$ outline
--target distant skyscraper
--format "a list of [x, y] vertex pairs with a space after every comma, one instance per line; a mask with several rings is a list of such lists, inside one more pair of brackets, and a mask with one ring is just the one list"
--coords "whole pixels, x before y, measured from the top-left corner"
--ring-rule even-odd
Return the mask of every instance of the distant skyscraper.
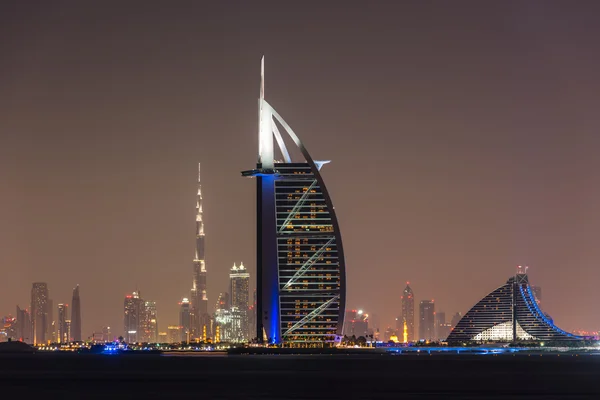
[[[243, 176], [256, 178], [257, 188], [257, 289], [258, 301], [257, 336], [262, 343], [265, 339], [270, 343], [288, 343], [297, 346], [332, 344], [343, 334], [346, 288], [345, 263], [340, 231], [333, 204], [319, 170], [329, 161], [314, 161], [302, 142], [287, 123], [264, 98], [264, 58], [261, 63], [261, 78], [259, 103], [259, 156], [255, 169], [242, 172]], [[293, 161], [286, 147], [282, 134], [291, 139], [303, 156]], [[275, 162], [275, 138], [283, 160]]]
[[58, 304], [57, 327], [56, 331], [57, 333], [57, 343], [68, 343], [70, 340], [69, 333], [67, 327], [68, 313], [69, 309], [68, 304]]
[[230, 284], [231, 306], [236, 307], [241, 310], [248, 309], [249, 303], [249, 274], [243, 264], [242, 262], [239, 267], [234, 264], [230, 271]]
[[415, 340], [415, 315], [414, 294], [408, 282], [401, 297], [401, 304], [402, 310], [400, 318], [398, 320], [396, 328], [398, 336], [402, 341], [403, 339], [404, 328], [406, 325], [406, 331], [407, 341], [410, 342]]
[[157, 316], [156, 301], [145, 301], [144, 304], [143, 313], [141, 321], [141, 330], [142, 334], [141, 339], [144, 342], [156, 343], [158, 339], [158, 325]]
[[65, 330], [67, 338], [70, 338], [67, 340], [71, 341], [72, 336], [71, 327], [71, 321], [70, 319], [65, 321], [66, 331]]
[[127, 343], [134, 343], [140, 341], [141, 337], [141, 323], [144, 305], [144, 301], [140, 297], [140, 292], [134, 292], [130, 295], [127, 295], [124, 300], [124, 338]]
[[180, 339], [182, 342], [186, 342], [190, 341], [191, 328], [190, 311], [190, 303], [187, 298], [183, 298], [183, 300], [179, 303], [180, 307], [179, 320], [180, 321], [181, 333]]
[[542, 288], [539, 286], [531, 286], [531, 289], [533, 293], [537, 304], [540, 305], [540, 304], [542, 300]]
[[203, 221], [203, 209], [200, 176], [200, 164], [198, 164], [198, 182], [197, 193], [196, 216], [196, 243], [195, 256], [193, 262], [193, 284], [191, 292], [191, 337], [196, 338], [200, 337], [209, 330], [210, 318], [208, 312], [208, 304], [206, 283], [205, 246], [205, 237]]
[[452, 317], [451, 322], [451, 328], [453, 329], [458, 323], [462, 318], [462, 314], [459, 312], [458, 312]]
[[45, 344], [47, 340], [51, 339], [49, 336], [50, 333], [49, 324], [50, 319], [49, 314], [49, 293], [46, 283], [38, 282], [32, 284], [31, 299], [31, 324], [32, 328], [33, 344]]
[[72, 302], [71, 319], [71, 333], [73, 341], [81, 341], [82, 339], [81, 309], [80, 297], [79, 288], [78, 284], [73, 290]]
[[420, 320], [419, 321], [419, 339], [422, 340], [429, 340], [427, 341], [435, 340], [435, 317], [434, 300], [424, 300], [420, 302], [419, 309]]
[[249, 320], [248, 316], [249, 310], [249, 282], [250, 276], [242, 262], [239, 267], [234, 264], [230, 271], [230, 284], [231, 304], [231, 308], [239, 310], [241, 317], [241, 331], [240, 335], [245, 341], [250, 337], [249, 326]]
[[32, 317], [27, 309], [22, 309], [18, 306], [16, 307], [17, 329], [17, 339], [29, 344], [33, 343], [32, 328]]

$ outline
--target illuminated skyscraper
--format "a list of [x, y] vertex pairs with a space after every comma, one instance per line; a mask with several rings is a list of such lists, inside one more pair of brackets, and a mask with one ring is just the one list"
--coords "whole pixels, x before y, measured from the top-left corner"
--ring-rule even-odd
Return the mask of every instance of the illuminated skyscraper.
[[70, 319], [65, 321], [66, 333], [67, 338], [70, 338], [67, 340], [71, 341], [72, 336], [71, 327], [71, 321]]
[[203, 221], [203, 210], [200, 177], [200, 164], [198, 164], [198, 182], [197, 193], [196, 216], [196, 243], [195, 256], [193, 262], [193, 284], [191, 292], [191, 305], [190, 309], [191, 327], [191, 337], [198, 338], [202, 336], [203, 332], [209, 331], [210, 319], [208, 312], [208, 303], [206, 285], [205, 245], [205, 237]]
[[32, 284], [31, 299], [31, 323], [33, 340], [33, 344], [45, 344], [47, 340], [51, 340], [50, 329], [49, 302], [50, 304], [47, 283], [38, 282]]
[[179, 303], [180, 307], [179, 319], [180, 321], [181, 332], [180, 340], [183, 342], [189, 342], [190, 340], [191, 328], [190, 303], [187, 298], [183, 298], [183, 300]]
[[401, 316], [397, 320], [397, 324], [396, 328], [399, 337], [403, 340], [403, 333], [406, 327], [406, 340], [410, 342], [415, 340], [415, 316], [414, 295], [408, 281], [401, 297], [401, 305], [402, 309]]
[[[257, 178], [257, 335], [259, 340], [267, 339], [271, 343], [281, 343], [300, 346], [312, 343], [332, 343], [342, 335], [345, 306], [345, 265], [340, 230], [333, 205], [319, 170], [329, 161], [314, 161], [298, 137], [287, 123], [264, 98], [264, 57], [261, 66], [261, 80], [259, 102], [259, 155], [256, 169], [242, 172], [243, 176]], [[294, 163], [287, 150], [279, 125], [298, 148], [304, 159]], [[277, 141], [283, 162], [275, 162], [274, 136]]]
[[242, 262], [238, 268], [235, 263], [231, 269], [230, 276], [231, 309], [234, 309], [238, 310], [241, 318], [240, 327], [241, 331], [239, 335], [243, 340], [248, 340], [250, 334], [249, 329], [249, 319], [248, 315], [249, 311], [249, 274], [243, 264]]
[[158, 339], [158, 326], [156, 305], [156, 301], [145, 301], [144, 304], [142, 319], [141, 324], [141, 341], [145, 342], [156, 343]]
[[73, 341], [82, 341], [81, 309], [79, 288], [78, 284], [73, 290], [72, 304], [71, 319], [71, 333]]
[[67, 329], [67, 325], [68, 315], [69, 309], [68, 304], [58, 304], [57, 327], [57, 343], [68, 343], [70, 340], [69, 333], [69, 329]]
[[141, 340], [141, 324], [144, 307], [144, 302], [140, 297], [139, 292], [134, 292], [130, 295], [127, 295], [124, 300], [124, 338], [127, 343], [134, 343]]
[[419, 314], [420, 318], [419, 323], [419, 339], [428, 341], [435, 340], [435, 315], [434, 300], [424, 300], [420, 302], [419, 309]]
[[243, 264], [242, 262], [239, 267], [234, 264], [230, 271], [230, 283], [231, 305], [232, 307], [236, 307], [240, 309], [248, 309], [249, 303], [249, 274]]

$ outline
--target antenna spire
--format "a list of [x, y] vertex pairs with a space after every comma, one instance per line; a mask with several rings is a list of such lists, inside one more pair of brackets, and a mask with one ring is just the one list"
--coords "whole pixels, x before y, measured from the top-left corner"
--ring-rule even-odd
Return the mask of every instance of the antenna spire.
[[260, 99], [264, 99], [264, 54], [261, 59], [261, 72], [260, 95]]
[[[198, 184], [197, 193], [196, 216], [196, 232], [197, 236], [204, 235], [203, 219], [202, 200], [201, 188], [200, 179], [200, 162], [198, 165]], [[195, 258], [198, 259], [198, 254]]]

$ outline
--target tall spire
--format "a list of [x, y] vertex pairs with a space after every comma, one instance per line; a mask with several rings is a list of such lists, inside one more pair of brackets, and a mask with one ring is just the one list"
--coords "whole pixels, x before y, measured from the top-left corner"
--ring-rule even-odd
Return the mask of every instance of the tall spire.
[[[198, 184], [197, 193], [196, 216], [196, 236], [204, 236], [203, 214], [202, 207], [201, 181], [200, 170], [200, 162], [198, 165]], [[199, 254], [198, 249], [197, 247], [196, 254], [196, 259], [203, 259], [203, 248], [201, 254]]]
[[269, 106], [264, 99], [264, 55], [261, 60], [261, 78], [259, 104], [259, 157], [258, 162], [262, 164], [262, 169], [273, 169], [274, 165], [273, 129], [271, 110]]
[[264, 54], [263, 57], [261, 59], [261, 72], [260, 91], [260, 99], [264, 99]]
[[205, 242], [205, 237], [203, 219], [203, 210], [201, 186], [200, 164], [199, 162], [198, 167], [197, 198], [196, 211], [196, 243], [195, 256], [193, 262], [193, 283], [191, 293], [192, 334], [196, 338], [202, 335], [203, 331], [206, 327], [208, 311], [207, 306], [206, 273], [204, 240]]

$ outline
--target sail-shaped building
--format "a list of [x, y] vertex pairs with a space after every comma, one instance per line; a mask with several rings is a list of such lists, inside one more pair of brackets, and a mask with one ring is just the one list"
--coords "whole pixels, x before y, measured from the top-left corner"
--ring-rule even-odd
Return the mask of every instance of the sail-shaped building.
[[[259, 147], [258, 162], [255, 169], [242, 172], [242, 175], [257, 178], [257, 340], [264, 342], [294, 346], [333, 344], [342, 335], [345, 309], [345, 295], [346, 291], [344, 255], [340, 231], [333, 204], [319, 170], [329, 161], [315, 161], [289, 125], [264, 98], [264, 56], [261, 63], [261, 78], [259, 102]], [[293, 161], [286, 147], [282, 134], [286, 134], [297, 147], [303, 159]], [[275, 161], [274, 138], [277, 143], [282, 161]]]
[[541, 310], [536, 300], [526, 272], [526, 267], [519, 266], [516, 275], [509, 278], [505, 284], [494, 290], [474, 305], [462, 318], [451, 332], [447, 339], [447, 343], [484, 342], [494, 341], [498, 342], [531, 341], [578, 341], [586, 339], [563, 330], [556, 326], [551, 318]]

